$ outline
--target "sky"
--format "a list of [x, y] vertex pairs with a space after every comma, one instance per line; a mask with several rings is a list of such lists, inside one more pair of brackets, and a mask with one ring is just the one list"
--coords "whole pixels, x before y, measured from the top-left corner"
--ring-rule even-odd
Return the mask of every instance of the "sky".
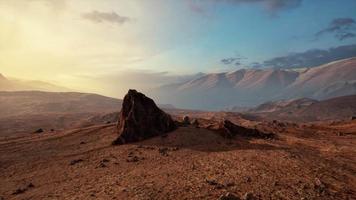
[[262, 63], [267, 60], [297, 52], [302, 52], [312, 49], [326, 49], [344, 45], [356, 44], [356, 0], [350, 0], [169, 0], [10, 0], [0, 0], [0, 72], [6, 76], [26, 79], [46, 81], [80, 91], [94, 92], [110, 96], [121, 97], [128, 88], [144, 89], [187, 79], [200, 72], [206, 73], [235, 70]]

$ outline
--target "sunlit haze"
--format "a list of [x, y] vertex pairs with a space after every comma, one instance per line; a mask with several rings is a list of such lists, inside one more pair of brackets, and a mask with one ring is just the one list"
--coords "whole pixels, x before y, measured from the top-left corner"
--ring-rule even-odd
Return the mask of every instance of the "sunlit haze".
[[[242, 68], [250, 68], [275, 57], [284, 56], [297, 52], [304, 52], [311, 49], [327, 49], [344, 45], [350, 45], [356, 42], [355, 33], [356, 1], [350, 0], [335, 1], [315, 0], [290, 0], [286, 1], [266, 0], [247, 1], [243, 0], [206, 0], [106, 0], [0, 0], [0, 72], [7, 77], [20, 79], [45, 81], [77, 91], [92, 92], [121, 98], [128, 88], [146, 89], [181, 81], [199, 72], [206, 73], [236, 70]], [[339, 32], [332, 30], [332, 25], [350, 32]]]

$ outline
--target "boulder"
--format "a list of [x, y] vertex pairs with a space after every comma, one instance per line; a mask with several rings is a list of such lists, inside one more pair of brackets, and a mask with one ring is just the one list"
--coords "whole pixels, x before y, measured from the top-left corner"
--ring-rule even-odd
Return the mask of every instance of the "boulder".
[[191, 121], [190, 123], [190, 119], [189, 116], [184, 116], [183, 119], [182, 123], [185, 125], [190, 125]]
[[226, 138], [232, 138], [237, 135], [245, 137], [251, 137], [268, 139], [269, 138], [273, 138], [274, 134], [270, 133], [265, 133], [253, 128], [249, 128], [237, 125], [228, 120], [223, 120], [214, 125], [210, 125], [208, 128], [213, 130], [218, 131], [219, 134]]
[[113, 143], [114, 145], [118, 144], [122, 144], [139, 141], [150, 138], [155, 136], [164, 135], [169, 132], [174, 130], [176, 126], [170, 115], [167, 114], [157, 107], [154, 101], [143, 94], [134, 90], [129, 90], [124, 98], [117, 128], [119, 136]]

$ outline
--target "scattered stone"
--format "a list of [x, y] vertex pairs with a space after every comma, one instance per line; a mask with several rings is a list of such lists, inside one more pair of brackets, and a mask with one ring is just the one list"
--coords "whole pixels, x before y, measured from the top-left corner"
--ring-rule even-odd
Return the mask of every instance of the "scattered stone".
[[237, 135], [239, 135], [245, 137], [253, 137], [266, 139], [270, 139], [274, 137], [274, 134], [270, 133], [266, 133], [262, 132], [257, 129], [252, 128], [248, 128], [241, 126], [235, 124], [228, 120], [225, 120], [221, 121], [217, 124], [212, 125], [207, 128], [220, 132], [219, 133], [219, 134], [226, 138], [228, 138], [230, 139]]
[[242, 198], [242, 200], [257, 200], [257, 198], [252, 194], [254, 193], [248, 192], [244, 194]]
[[158, 150], [161, 155], [164, 156], [168, 156], [168, 148], [166, 147], [162, 147], [164, 148], [159, 148]]
[[82, 144], [80, 145], [85, 144], [87, 143], [83, 141], [79, 143]]
[[177, 151], [181, 148], [177, 147], [174, 147], [169, 150], [176, 151]]
[[176, 126], [170, 115], [167, 114], [157, 107], [154, 101], [143, 94], [138, 92], [135, 90], [129, 90], [127, 94], [125, 95], [122, 106], [122, 109], [120, 113], [120, 119], [117, 127], [119, 136], [112, 144], [116, 145], [139, 141], [150, 138], [156, 136], [163, 135], [169, 132], [174, 130]]
[[198, 119], [193, 119], [191, 123], [195, 128], [199, 128], [199, 123]]
[[221, 195], [218, 200], [240, 200], [240, 198], [235, 194], [228, 192], [228, 193]]
[[356, 116], [352, 116], [351, 119], [352, 120], [356, 120]]
[[101, 162], [100, 163], [98, 167], [103, 168], [107, 167], [105, 163]]
[[245, 181], [248, 183], [252, 182], [251, 181], [251, 177], [245, 177]]
[[27, 191], [27, 188], [19, 188], [13, 192], [12, 195], [16, 195], [21, 194]]
[[314, 188], [319, 194], [320, 192], [320, 194], [325, 192], [326, 188], [325, 184], [318, 178], [316, 178], [314, 184]]
[[107, 121], [106, 124], [110, 124], [111, 122], [112, 121]]
[[139, 160], [140, 159], [136, 156], [131, 156], [133, 157], [129, 157], [125, 160], [128, 162], [138, 162]]
[[[12, 195], [16, 195], [21, 194], [25, 192], [29, 189], [34, 187], [35, 186], [31, 183], [30, 183], [25, 187], [21, 187], [16, 190], [12, 193]], [[1, 197], [0, 199], [1, 200]]]
[[210, 185], [218, 185], [218, 182], [216, 180], [212, 179], [206, 179], [206, 182]]
[[182, 124], [183, 122], [183, 125], [187, 126], [191, 124], [189, 116], [184, 116], [183, 119]]
[[74, 165], [78, 163], [83, 162], [83, 159], [74, 159], [76, 160], [72, 160], [70, 163], [70, 165]]
[[52, 132], [56, 131], [54, 129], [50, 129], [51, 133]]
[[227, 188], [228, 187], [232, 187], [235, 186], [235, 183], [233, 182], [229, 182], [225, 184]]
[[105, 163], [110, 161], [111, 160], [105, 159], [104, 159], [100, 162]]
[[37, 129], [34, 133], [43, 133], [45, 131], [41, 128]]

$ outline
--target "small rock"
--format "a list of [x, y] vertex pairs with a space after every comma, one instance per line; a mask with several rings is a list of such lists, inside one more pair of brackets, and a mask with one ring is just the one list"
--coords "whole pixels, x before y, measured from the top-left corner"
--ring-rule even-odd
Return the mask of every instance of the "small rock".
[[12, 193], [12, 195], [16, 195], [21, 194], [27, 191], [27, 188], [18, 188], [17, 190]]
[[164, 147], [163, 148], [159, 148], [158, 150], [161, 155], [164, 156], [168, 156], [168, 148]]
[[190, 119], [189, 116], [184, 116], [183, 119], [182, 123], [184, 123], [182, 124], [186, 126], [190, 125], [191, 121], [190, 123]]
[[72, 160], [70, 163], [70, 165], [74, 165], [78, 163], [84, 161], [81, 159], [74, 159], [76, 160]]
[[83, 141], [79, 143], [82, 144], [80, 145], [85, 144], [87, 143]]
[[206, 179], [206, 182], [210, 185], [218, 185], [218, 182], [216, 180], [212, 179]]
[[254, 193], [249, 192], [247, 193], [245, 193], [242, 198], [242, 200], [256, 200], [256, 197], [252, 194]]
[[314, 189], [320, 193], [323, 193], [325, 191], [326, 187], [324, 183], [318, 178], [316, 178], [314, 184]]
[[226, 186], [227, 187], [231, 187], [235, 186], [235, 183], [231, 182], [229, 182], [225, 184]]
[[199, 123], [198, 119], [193, 119], [195, 120], [192, 120], [191, 124], [196, 128], [199, 128]]
[[41, 128], [37, 129], [34, 133], [41, 133], [45, 131]]
[[248, 183], [251, 182], [251, 178], [249, 177], [245, 177], [245, 181]]
[[126, 161], [129, 162], [138, 162], [139, 160], [140, 159], [136, 156], [134, 156], [127, 158]]
[[26, 186], [29, 188], [33, 188], [35, 186], [31, 183], [30, 183]]
[[220, 196], [218, 200], [240, 200], [240, 198], [235, 194], [229, 192], [225, 194]]
[[101, 162], [100, 163], [98, 167], [103, 168], [107, 167], [105, 163]]

